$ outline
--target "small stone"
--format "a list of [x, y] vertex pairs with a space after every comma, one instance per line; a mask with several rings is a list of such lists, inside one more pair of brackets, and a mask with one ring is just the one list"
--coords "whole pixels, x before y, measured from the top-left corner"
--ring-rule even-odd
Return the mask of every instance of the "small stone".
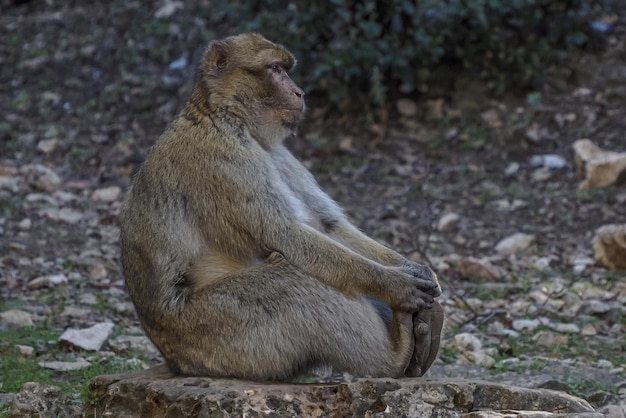
[[474, 279], [482, 281], [496, 281], [501, 276], [501, 272], [486, 259], [479, 259], [472, 257], [465, 257], [452, 262], [455, 268], [463, 278]]
[[91, 267], [90, 274], [91, 279], [96, 280], [101, 280], [107, 277], [108, 271], [102, 264], [98, 263]]
[[547, 323], [546, 326], [552, 330], [561, 333], [571, 333], [576, 334], [581, 332], [581, 330], [579, 326], [573, 323]]
[[562, 346], [566, 346], [569, 340], [566, 335], [558, 335], [553, 332], [549, 331], [540, 331], [534, 338], [537, 344], [541, 346], [547, 347]]
[[27, 183], [36, 190], [44, 192], [52, 192], [58, 189], [62, 182], [61, 178], [52, 169], [40, 164], [29, 164], [22, 167], [20, 170], [25, 176]]
[[437, 229], [441, 232], [446, 232], [452, 230], [456, 225], [460, 219], [459, 215], [455, 213], [447, 213], [441, 217], [438, 223]]
[[20, 354], [26, 357], [30, 357], [34, 352], [34, 347], [25, 345], [20, 345], [19, 343], [16, 347], [19, 353]]
[[61, 312], [60, 316], [65, 317], [77, 318], [81, 319], [86, 318], [92, 312], [90, 309], [86, 309], [78, 308], [70, 306], [66, 306], [62, 312]]
[[112, 186], [105, 188], [99, 189], [94, 191], [91, 197], [91, 199], [95, 201], [110, 202], [117, 201], [121, 194], [121, 188], [117, 186]]
[[165, 19], [170, 17], [180, 9], [184, 9], [184, 2], [180, 1], [174, 1], [172, 2], [167, 2], [154, 13], [154, 17], [158, 19]]
[[401, 115], [405, 117], [413, 117], [417, 115], [418, 109], [417, 105], [412, 99], [403, 98], [396, 101], [396, 108], [398, 112]]
[[517, 331], [521, 331], [525, 330], [532, 331], [534, 330], [541, 325], [541, 322], [537, 319], [527, 320], [529, 319], [515, 319], [512, 324], [512, 328]]
[[606, 266], [615, 270], [626, 269], [626, 224], [613, 224], [603, 226], [597, 229], [593, 240], [594, 258]]
[[514, 175], [519, 171], [520, 165], [520, 164], [516, 162], [512, 162], [507, 165], [507, 166], [504, 172], [505, 176], [510, 177]]
[[581, 333], [584, 336], [593, 336], [597, 335], [597, 332], [595, 327], [591, 324], [587, 324], [582, 328]]
[[61, 371], [72, 371], [84, 369], [90, 367], [91, 363], [84, 359], [80, 358], [76, 362], [56, 361], [48, 361], [40, 362], [39, 365], [44, 368], [47, 369]]
[[453, 337], [451, 344], [458, 350], [462, 352], [468, 352], [466, 351], [474, 352], [478, 351], [482, 348], [482, 344], [480, 340], [474, 335], [469, 333], [459, 333]]
[[5, 331], [11, 329], [23, 328], [24, 327], [29, 327], [33, 325], [32, 317], [29, 313], [21, 310], [13, 309], [0, 313], [0, 331]]
[[543, 182], [548, 180], [552, 177], [552, 173], [550, 169], [546, 167], [542, 167], [533, 171], [531, 175], [532, 179], [535, 181], [539, 182]]
[[560, 169], [566, 166], [566, 160], [562, 156], [555, 154], [545, 154], [541, 155], [536, 155], [530, 158], [530, 165], [534, 167], [545, 167], [551, 169]]
[[32, 222], [30, 218], [24, 218], [23, 220], [18, 223], [18, 227], [23, 230], [28, 230], [31, 228], [32, 224]]
[[587, 300], [582, 304], [582, 309], [585, 313], [598, 315], [605, 314], [611, 310], [611, 306], [607, 303], [600, 300]]
[[90, 293], [84, 293], [79, 296], [79, 301], [81, 304], [92, 305], [98, 303], [96, 296]]
[[67, 276], [63, 274], [56, 274], [58, 275], [41, 276], [36, 278], [32, 280], [26, 285], [29, 290], [33, 290], [45, 287], [53, 287], [64, 284], [67, 284], [68, 282]]
[[485, 111], [480, 114], [481, 118], [485, 124], [492, 128], [500, 128], [503, 124], [499, 114], [495, 109], [490, 109]]
[[48, 139], [39, 141], [37, 146], [37, 150], [47, 154], [51, 153], [57, 149], [59, 143], [58, 139]]
[[534, 242], [536, 236], [522, 233], [516, 233], [503, 239], [496, 245], [495, 250], [502, 254], [513, 254], [526, 249]]
[[156, 356], [159, 355], [159, 351], [150, 340], [147, 336], [133, 336], [123, 335], [109, 341], [109, 344], [113, 350], [117, 352], [132, 351], [140, 351], [148, 354], [152, 356]]
[[82, 349], [92, 351], [98, 351], [110, 336], [113, 330], [114, 324], [109, 322], [100, 323], [88, 328], [82, 329], [75, 329], [71, 328], [64, 331], [60, 338], [60, 342], [69, 344]]
[[65, 222], [69, 224], [75, 224], [82, 220], [84, 216], [82, 213], [68, 208], [57, 209], [51, 208], [40, 210], [40, 214], [52, 220]]

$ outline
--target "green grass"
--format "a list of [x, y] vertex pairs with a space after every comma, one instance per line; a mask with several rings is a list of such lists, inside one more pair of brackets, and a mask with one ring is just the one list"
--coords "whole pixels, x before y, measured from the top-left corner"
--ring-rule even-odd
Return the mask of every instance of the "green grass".
[[72, 361], [77, 356], [90, 357], [93, 353], [79, 351], [75, 352], [69, 352], [63, 347], [57, 344], [60, 332], [44, 322], [34, 326], [3, 332], [0, 344], [0, 389], [5, 392], [18, 392], [25, 382], [35, 382], [59, 386], [65, 393], [81, 402], [89, 401], [88, 381], [99, 375], [120, 373], [139, 370], [141, 368], [139, 362], [131, 362], [126, 359], [142, 359], [141, 353], [130, 352], [126, 354], [125, 359], [116, 358], [91, 360], [91, 366], [81, 370], [63, 372], [45, 369], [39, 365], [41, 359], [34, 357], [25, 357], [17, 351], [16, 344], [31, 346], [35, 348], [35, 355], [39, 354], [47, 360]]

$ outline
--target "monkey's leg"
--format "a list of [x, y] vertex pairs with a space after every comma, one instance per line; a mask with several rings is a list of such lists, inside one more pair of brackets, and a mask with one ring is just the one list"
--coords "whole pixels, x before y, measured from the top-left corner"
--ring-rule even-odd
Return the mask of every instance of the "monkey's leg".
[[413, 323], [411, 314], [394, 315], [389, 331], [373, 306], [360, 296], [350, 297], [304, 274], [279, 257], [273, 257], [273, 261], [238, 272], [197, 292], [181, 309], [176, 321], [167, 328], [151, 335], [172, 369], [182, 374], [240, 378], [258, 380], [285, 380], [321, 364], [330, 364], [334, 369], [347, 371], [360, 376], [401, 377], [413, 356]]
[[414, 354], [409, 366], [406, 371], [405, 375], [409, 377], [418, 376], [422, 376], [431, 366], [437, 355], [439, 348], [444, 319], [444, 314], [441, 305], [435, 301], [431, 309], [424, 309], [414, 314], [413, 319], [414, 325], [415, 345]]

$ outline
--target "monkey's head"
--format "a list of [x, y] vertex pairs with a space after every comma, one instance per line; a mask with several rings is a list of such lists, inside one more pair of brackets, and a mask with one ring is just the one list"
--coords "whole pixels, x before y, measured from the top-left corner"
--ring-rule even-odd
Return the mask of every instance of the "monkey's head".
[[296, 85], [287, 73], [294, 68], [296, 61], [293, 55], [282, 46], [272, 43], [259, 34], [247, 33], [212, 42], [208, 47], [201, 62], [199, 79], [196, 88], [204, 90], [203, 99], [208, 101], [208, 108], [224, 110], [241, 119], [253, 134], [268, 145], [284, 139], [296, 129], [304, 113], [305, 107], [303, 90]]

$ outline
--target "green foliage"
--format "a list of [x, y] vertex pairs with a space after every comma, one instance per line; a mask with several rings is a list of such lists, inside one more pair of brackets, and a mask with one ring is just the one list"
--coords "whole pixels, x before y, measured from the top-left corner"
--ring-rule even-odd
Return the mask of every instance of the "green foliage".
[[459, 70], [486, 81], [493, 90], [501, 91], [510, 86], [536, 86], [546, 65], [559, 57], [556, 51], [586, 46], [591, 38], [589, 9], [594, 2], [590, 0], [334, 0], [315, 2], [284, 0], [252, 0], [244, 2], [219, 0], [208, 17], [213, 25], [240, 23], [237, 31], [258, 31], [273, 40], [283, 43], [295, 53], [301, 63], [298, 73], [307, 91], [324, 91], [334, 103], [365, 100], [371, 103], [382, 103], [389, 92], [397, 89], [426, 91], [433, 85], [449, 83]]

